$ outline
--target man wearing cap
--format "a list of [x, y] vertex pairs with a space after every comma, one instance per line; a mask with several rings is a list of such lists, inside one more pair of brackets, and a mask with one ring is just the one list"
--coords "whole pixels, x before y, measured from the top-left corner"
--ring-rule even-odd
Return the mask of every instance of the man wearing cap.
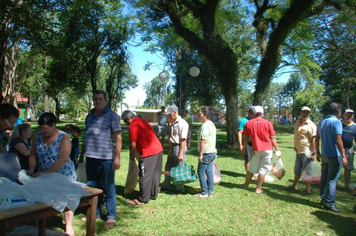
[[343, 128], [342, 139], [344, 147], [344, 150], [348, 163], [347, 167], [344, 167], [344, 173], [345, 189], [349, 191], [353, 191], [352, 190], [349, 185], [351, 175], [351, 171], [354, 170], [354, 158], [353, 141], [355, 140], [356, 143], [356, 125], [353, 121], [354, 117], [354, 111], [350, 109], [346, 109], [344, 114], [344, 118], [342, 124]]
[[[174, 105], [170, 105], [167, 110], [166, 114], [168, 123], [171, 123], [169, 141], [170, 148], [167, 160], [165, 167], [165, 171], [170, 171], [172, 167], [181, 166], [185, 166], [185, 162], [186, 142], [189, 126], [187, 122], [178, 115], [178, 108]], [[161, 185], [161, 191], [168, 191], [170, 187], [171, 177], [166, 175], [164, 181]], [[180, 193], [184, 193], [184, 185], [176, 185], [176, 191]]]
[[264, 181], [266, 175], [268, 175], [272, 169], [273, 153], [273, 146], [276, 150], [276, 154], [280, 159], [282, 155], [279, 149], [275, 135], [275, 131], [271, 122], [263, 118], [262, 117], [264, 112], [262, 106], [254, 106], [253, 109], [254, 117], [256, 118], [250, 120], [246, 123], [244, 131], [244, 135], [243, 148], [242, 153], [246, 155], [246, 149], [248, 142], [250, 136], [251, 138], [253, 149], [253, 153], [248, 172], [246, 175], [245, 183], [241, 186], [248, 189], [249, 184], [253, 175], [258, 173], [257, 185], [255, 193], [258, 194], [264, 193], [261, 187]]
[[191, 137], [192, 123], [193, 125], [192, 121], [192, 117], [189, 115], [189, 111], [188, 110], [184, 110], [183, 112], [183, 116], [182, 118], [188, 123], [189, 127], [187, 138], [186, 145], [188, 150], [190, 148], [191, 142]]
[[[340, 172], [342, 166], [347, 167], [347, 160], [344, 151], [342, 139], [342, 123], [339, 119], [342, 107], [339, 103], [332, 102], [329, 106], [329, 115], [325, 117], [322, 121], [320, 121], [317, 127], [317, 134], [315, 142], [316, 148], [317, 160], [322, 162], [321, 165], [321, 179], [319, 185], [320, 196], [321, 200], [320, 204], [326, 209], [335, 212], [341, 211], [341, 209], [335, 207], [336, 192], [336, 188]], [[321, 153], [320, 155], [319, 142], [321, 139]]]
[[[303, 106], [300, 112], [300, 118], [295, 122], [294, 129], [294, 148], [296, 152], [296, 157], [294, 169], [294, 180], [292, 185], [286, 188], [296, 190], [297, 188], [297, 184], [301, 176], [302, 172], [309, 163], [311, 161], [315, 160], [315, 140], [317, 129], [315, 124], [309, 119], [311, 112], [310, 108], [306, 106]], [[310, 184], [306, 184], [305, 189], [300, 194], [307, 195], [311, 194]]]
[[160, 141], [163, 148], [165, 137], [167, 133], [168, 128], [167, 123], [167, 116], [165, 114], [165, 106], [162, 106], [161, 109], [162, 110], [158, 112], [158, 127], [157, 134], [156, 134], [158, 138], [161, 137]]

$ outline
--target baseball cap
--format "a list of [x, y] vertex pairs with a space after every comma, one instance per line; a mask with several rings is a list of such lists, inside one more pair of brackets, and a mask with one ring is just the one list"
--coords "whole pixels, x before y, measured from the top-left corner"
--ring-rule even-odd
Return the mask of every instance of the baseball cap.
[[350, 113], [354, 114], [354, 111], [353, 110], [348, 108], [348, 109], [345, 110], [345, 113]]
[[304, 105], [301, 109], [301, 111], [307, 111], [311, 112], [311, 109], [309, 107], [305, 106]]
[[264, 114], [264, 111], [262, 106], [253, 106], [252, 109], [254, 114], [255, 114], [259, 113]]
[[175, 105], [170, 105], [165, 113], [165, 115], [168, 115], [172, 113], [173, 112], [177, 112], [178, 114], [178, 107]]

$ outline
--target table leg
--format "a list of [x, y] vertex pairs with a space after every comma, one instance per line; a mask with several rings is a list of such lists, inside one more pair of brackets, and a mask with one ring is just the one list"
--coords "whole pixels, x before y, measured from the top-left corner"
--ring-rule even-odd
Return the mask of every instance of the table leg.
[[41, 236], [46, 236], [46, 218], [42, 220], [39, 220], [38, 223], [38, 235]]
[[6, 234], [6, 220], [1, 220], [0, 223], [0, 236], [5, 236]]
[[91, 198], [91, 203], [86, 212], [87, 221], [86, 222], [86, 235], [89, 236], [95, 236], [96, 218], [96, 211], [98, 199], [98, 196], [96, 195]]

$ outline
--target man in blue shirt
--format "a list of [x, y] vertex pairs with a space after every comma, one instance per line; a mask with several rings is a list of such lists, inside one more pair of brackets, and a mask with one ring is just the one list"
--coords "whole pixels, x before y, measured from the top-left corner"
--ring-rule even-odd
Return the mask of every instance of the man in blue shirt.
[[[87, 181], [88, 186], [103, 189], [107, 211], [107, 219], [104, 227], [113, 227], [116, 216], [116, 197], [115, 174], [115, 170], [120, 169], [120, 155], [122, 144], [120, 120], [120, 116], [107, 107], [106, 92], [99, 90], [94, 92], [93, 99], [95, 108], [90, 111], [85, 120], [86, 129], [83, 140], [82, 150], [79, 162], [83, 162], [83, 156], [86, 156]], [[99, 195], [96, 214], [96, 219], [100, 218], [101, 212], [101, 204], [103, 200], [103, 194]]]
[[346, 109], [344, 114], [344, 118], [342, 123], [343, 127], [342, 142], [343, 140], [344, 149], [346, 157], [348, 161], [348, 166], [344, 167], [344, 171], [345, 189], [349, 191], [353, 191], [352, 190], [349, 185], [351, 175], [351, 171], [354, 170], [354, 158], [353, 141], [355, 140], [356, 143], [356, 125], [353, 121], [354, 117], [354, 111], [350, 109]]
[[164, 144], [165, 137], [167, 134], [168, 127], [167, 124], [167, 116], [165, 114], [165, 106], [162, 106], [161, 109], [162, 110], [158, 112], [158, 127], [157, 134], [156, 134], [159, 139], [161, 137], [160, 141], [163, 148]]
[[[246, 124], [249, 120], [254, 118], [252, 107], [250, 107], [248, 112], [248, 116], [243, 118], [240, 122], [238, 129], [238, 136], [239, 148], [241, 152], [243, 149], [243, 131]], [[247, 174], [249, 167], [250, 160], [251, 161], [253, 149], [252, 151], [252, 145], [251, 138], [249, 138], [248, 145], [246, 148], [246, 154], [244, 155], [245, 159], [244, 166]]]
[[[316, 147], [317, 161], [322, 161], [321, 166], [322, 167], [321, 174], [321, 178], [319, 186], [321, 202], [320, 203], [325, 209], [337, 212], [341, 211], [341, 209], [335, 207], [336, 188], [340, 172], [342, 166], [347, 167], [347, 160], [344, 152], [342, 138], [342, 123], [339, 119], [341, 112], [341, 105], [334, 102], [329, 105], [329, 113], [319, 124], [317, 128], [317, 134], [315, 143]], [[321, 140], [321, 155], [319, 146], [319, 144]]]

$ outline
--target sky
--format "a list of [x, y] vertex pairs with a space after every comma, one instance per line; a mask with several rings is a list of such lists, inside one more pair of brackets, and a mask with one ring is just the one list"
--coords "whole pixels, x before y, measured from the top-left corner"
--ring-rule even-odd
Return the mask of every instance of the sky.
[[[129, 50], [131, 54], [131, 61], [130, 66], [131, 64], [132, 73], [136, 75], [138, 79], [138, 86], [134, 89], [132, 89], [126, 92], [125, 95], [124, 103], [128, 104], [131, 109], [138, 105], [143, 105], [144, 101], [146, 98], [146, 94], [143, 88], [144, 84], [151, 81], [155, 77], [157, 77], [159, 73], [163, 71], [163, 62], [164, 64], [163, 58], [157, 55], [153, 54], [144, 51], [144, 47], [136, 47], [130, 46]], [[149, 70], [144, 71], [144, 67], [148, 61], [153, 63]]]

